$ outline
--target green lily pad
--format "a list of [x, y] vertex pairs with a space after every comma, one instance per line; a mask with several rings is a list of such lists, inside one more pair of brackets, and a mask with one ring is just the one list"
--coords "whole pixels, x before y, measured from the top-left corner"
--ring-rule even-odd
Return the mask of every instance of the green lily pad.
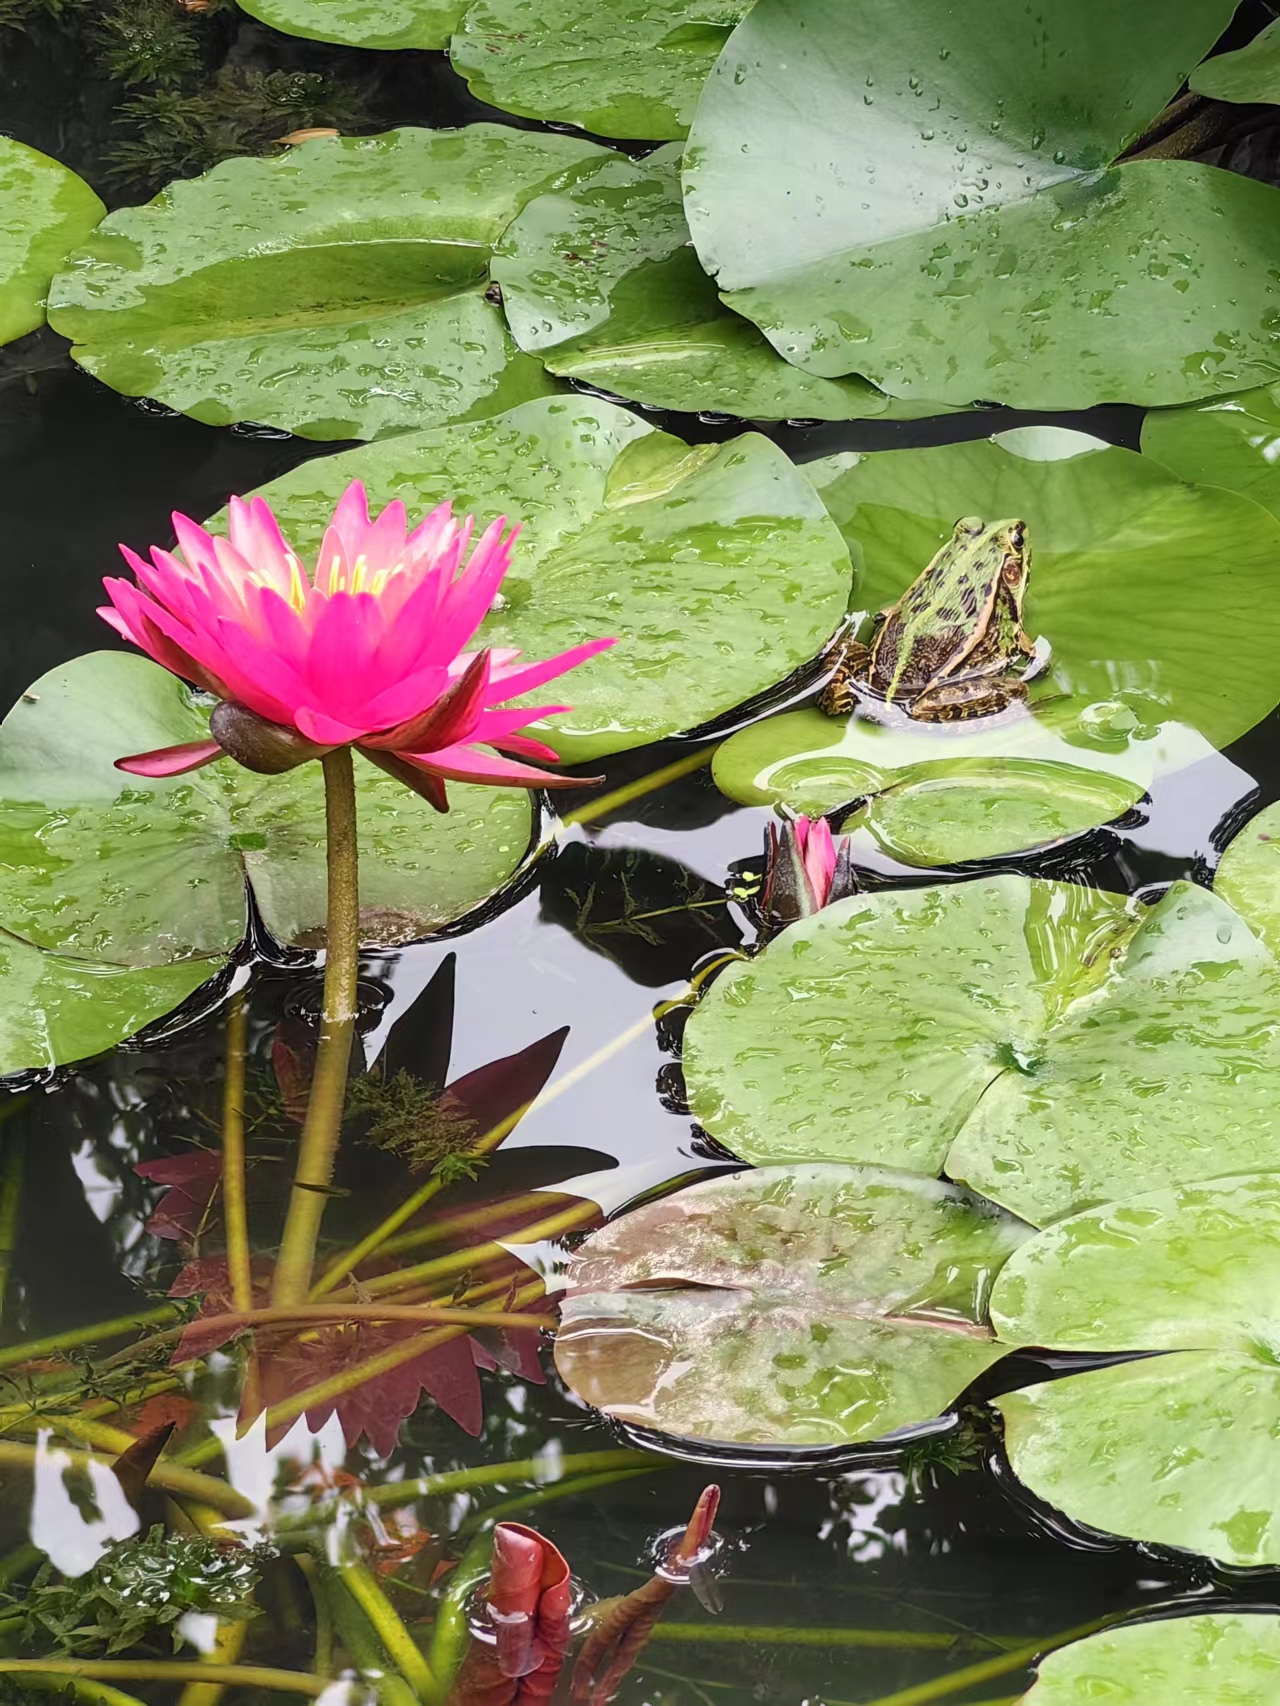
[[1192, 90], [1207, 97], [1231, 103], [1280, 103], [1280, 19], [1265, 27], [1246, 47], [1208, 59], [1193, 71], [1188, 81]]
[[480, 630], [485, 642], [545, 657], [584, 640], [612, 634], [619, 643], [557, 684], [575, 708], [539, 730], [568, 762], [581, 762], [680, 733], [724, 714], [811, 659], [837, 626], [846, 605], [850, 573], [847, 551], [812, 488], [781, 451], [761, 435], [747, 434], [721, 445], [690, 446], [608, 402], [583, 396], [535, 401], [495, 420], [395, 438], [302, 465], [262, 489], [290, 538], [306, 554], [317, 548], [337, 497], [352, 478], [363, 479], [376, 506], [398, 497], [416, 515], [446, 498], [483, 518], [502, 512], [525, 526], [503, 591], [506, 604]]
[[1151, 412], [1144, 418], [1141, 449], [1185, 481], [1224, 487], [1255, 500], [1280, 518], [1280, 386], [1271, 386], [1199, 406]]
[[1231, 1706], [1275, 1706], [1280, 1700], [1280, 1617], [1247, 1611], [1240, 1613], [1208, 1613], [1164, 1619], [1102, 1631], [1051, 1654], [1040, 1662], [1037, 1682], [1025, 1698], [1022, 1706], [1089, 1706], [1103, 1698], [1112, 1706]]
[[[749, 805], [784, 804], [809, 816], [824, 815], [840, 805], [861, 802], [841, 825], [841, 833], [855, 835], [855, 846], [874, 847], [905, 864], [927, 868], [1049, 846], [1126, 814], [1145, 794], [1154, 748], [1166, 749], [1162, 738], [1116, 754], [1096, 754], [1047, 737], [1044, 727], [1030, 718], [962, 738], [964, 757], [932, 757], [952, 749], [926, 729], [892, 728], [860, 718], [842, 722], [813, 709], [779, 715], [738, 732], [717, 749], [712, 767], [715, 784], [729, 797]], [[1019, 740], [1036, 753], [1034, 757], [1015, 756]], [[1118, 763], [1124, 774], [1110, 774]]]
[[825, 378], [858, 372], [894, 396], [1067, 409], [1111, 400], [1166, 405], [1258, 384], [1275, 373], [1280, 322], [1280, 191], [1223, 170], [1181, 160], [1112, 162], [1171, 97], [1232, 17], [1233, 0], [1065, 0], [1046, 11], [1003, 0], [975, 14], [948, 1], [759, 0], [729, 42], [703, 92], [686, 152], [686, 202], [694, 243], [731, 307], [755, 321], [786, 358]]
[[401, 49], [444, 50], [466, 7], [467, 0], [246, 0], [240, 9], [286, 35], [370, 49], [395, 50]]
[[1280, 1145], [1280, 1037], [1266, 1016], [1280, 1009], [1280, 966], [1223, 901], [1196, 886], [1176, 883], [1155, 908], [1073, 885], [1004, 875], [973, 882], [857, 896], [790, 926], [750, 962], [731, 964], [712, 984], [685, 1027], [684, 1071], [693, 1117], [734, 1153], [756, 1164], [819, 1160], [885, 1165], [962, 1180], [1036, 1225], [1131, 1190], [1262, 1166]]
[[1186, 485], [1150, 459], [1057, 429], [1030, 428], [983, 441], [928, 449], [834, 456], [805, 467], [849, 543], [858, 569], [853, 603], [870, 612], [891, 604], [928, 563], [961, 515], [1019, 516], [1027, 522], [1032, 561], [1025, 617], [1028, 634], [1049, 641], [1052, 667], [1032, 687], [1037, 700], [1054, 699], [1051, 729], [1072, 746], [1107, 753], [1154, 737], [1163, 724], [1180, 723], [1220, 749], [1258, 723], [1280, 700], [1280, 603], [1272, 596], [1280, 543], [1275, 517], [1230, 492]]
[[316, 439], [361, 438], [497, 413], [550, 388], [541, 366], [515, 349], [498, 308], [485, 297], [492, 246], [529, 196], [563, 186], [604, 153], [585, 141], [482, 124], [452, 131], [402, 130], [375, 137], [315, 140], [274, 159], [232, 158], [194, 180], [173, 183], [151, 203], [114, 212], [56, 278], [50, 292], [50, 322], [73, 342], [73, 355], [88, 371], [126, 396], [148, 395], [214, 426], [249, 419]]
[[0, 346], [42, 326], [49, 283], [69, 251], [83, 242], [105, 214], [105, 207], [85, 182], [57, 161], [9, 137], [0, 137]]
[[702, 86], [731, 32], [750, 6], [750, 0], [474, 0], [449, 48], [452, 65], [466, 78], [473, 94], [496, 107], [528, 117], [576, 125], [597, 135], [630, 139], [673, 139], [685, 136]]
[[1245, 824], [1224, 851], [1214, 878], [1214, 889], [1246, 922], [1275, 955], [1280, 956], [1280, 803], [1272, 803]]
[[1280, 1563], [1280, 1471], [1274, 1460], [1275, 1419], [1280, 1402], [1280, 1346], [1273, 1303], [1280, 1283], [1280, 1173], [1265, 1172], [1143, 1193], [1061, 1221], [1024, 1245], [997, 1280], [990, 1311], [1002, 1341], [1078, 1352], [1127, 1350], [1165, 1353], [1027, 1388], [996, 1399], [1006, 1421], [1006, 1446], [1015, 1472], [1037, 1495], [1093, 1528], [1206, 1554], [1240, 1568]]
[[931, 1420], [1000, 1355], [985, 1319], [992, 1277], [1030, 1231], [1017, 1220], [944, 1184], [876, 1169], [819, 1165], [763, 1169], [710, 1180], [620, 1217], [587, 1239], [571, 1259], [555, 1352], [559, 1373], [584, 1401], [620, 1420], [688, 1438], [762, 1445], [839, 1446]]
[[724, 307], [690, 245], [679, 184], [680, 148], [672, 145], [639, 162], [618, 155], [563, 192], [536, 197], [513, 221], [495, 252], [492, 273], [501, 286], [508, 322], [520, 349], [541, 359], [549, 371], [622, 395], [648, 407], [689, 411], [715, 411], [758, 420], [805, 418], [840, 420], [881, 414], [889, 400], [860, 378], [830, 380], [809, 376], [781, 359], [756, 327]]
[[[322, 944], [326, 893], [323, 786], [320, 768], [309, 764], [278, 777], [259, 777], [228, 761], [164, 781], [142, 780], [112, 768], [118, 756], [206, 737], [208, 713], [178, 681], [149, 660], [130, 654], [101, 651], [72, 661], [41, 678], [0, 724], [0, 927], [47, 953], [138, 969], [227, 955], [244, 934], [246, 877], [268, 927], [280, 941], [311, 946]], [[450, 785], [451, 812], [442, 815], [357, 756], [362, 938], [379, 946], [418, 938], [467, 912], [502, 886], [523, 861], [531, 839], [532, 803], [523, 791]]]

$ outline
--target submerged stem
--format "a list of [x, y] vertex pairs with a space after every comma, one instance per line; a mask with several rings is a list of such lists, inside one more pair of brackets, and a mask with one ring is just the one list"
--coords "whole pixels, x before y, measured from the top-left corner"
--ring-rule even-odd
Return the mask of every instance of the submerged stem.
[[323, 1692], [325, 1681], [310, 1674], [271, 1667], [212, 1664], [203, 1661], [0, 1659], [0, 1675], [9, 1674], [111, 1680], [199, 1682], [215, 1682], [316, 1696]]
[[227, 1014], [222, 1134], [222, 1181], [225, 1222], [226, 1255], [233, 1305], [241, 1313], [252, 1309], [253, 1303], [249, 1241], [247, 1223], [245, 1156], [245, 1094], [247, 1015], [242, 992], [232, 994]]
[[341, 1129], [357, 1006], [359, 899], [354, 773], [351, 750], [343, 747], [326, 754], [322, 761], [325, 782], [328, 888], [326, 951], [322, 1021], [311, 1088], [272, 1295], [273, 1305], [281, 1307], [305, 1301], [310, 1284], [317, 1240], [330, 1187]]

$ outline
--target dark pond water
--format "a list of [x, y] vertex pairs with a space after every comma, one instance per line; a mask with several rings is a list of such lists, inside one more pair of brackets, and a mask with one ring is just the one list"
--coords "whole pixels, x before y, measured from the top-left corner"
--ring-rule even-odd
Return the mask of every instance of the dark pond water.
[[[1121, 1610], [1215, 1598], [1280, 1606], [1280, 1578], [1229, 1579], [1209, 1566], [1061, 1532], [1012, 1489], [981, 1402], [972, 1403], [940, 1445], [792, 1469], [720, 1464], [723, 1612], [714, 1618], [690, 1595], [678, 1601], [621, 1691], [627, 1706], [982, 1703], [1013, 1700], [1030, 1674], [1018, 1650]], [[468, 935], [366, 960], [368, 1060], [444, 963], [456, 955], [450, 1075], [457, 1076], [568, 1025], [558, 1075], [581, 1073], [564, 1094], [520, 1124], [484, 1182], [517, 1190], [610, 1168], [609, 1205], [710, 1164], [681, 1104], [673, 1035], [650, 1017], [712, 950], [751, 939], [751, 922], [722, 892], [728, 866], [756, 854], [767, 817], [721, 798], [704, 767], [566, 835], [527, 893]], [[93, 614], [99, 577], [115, 568], [115, 544], [165, 539], [170, 509], [200, 516], [325, 448], [251, 430], [217, 431], [119, 398], [72, 368], [49, 334], [0, 352], [0, 697], [5, 707], [47, 667], [113, 640]], [[31, 1092], [0, 1129], [0, 1169], [20, 1182], [20, 1211], [0, 1256], [5, 1342], [44, 1337], [146, 1307], [162, 1296], [178, 1265], [174, 1247], [143, 1231], [157, 1193], [133, 1174], [134, 1163], [181, 1153], [217, 1125], [224, 1042], [222, 1012], [210, 1010], [162, 1046], [132, 1046]], [[508, 1502], [551, 1536], [595, 1595], [618, 1593], [644, 1578], [653, 1537], [683, 1520], [710, 1471], [655, 1454], [639, 1472], [574, 1492], [574, 1472], [535, 1493], [518, 1477], [471, 1495], [430, 1496], [405, 1507], [430, 1538], [386, 1587], [411, 1628], [431, 1622], [435, 1564], [464, 1549], [481, 1513]], [[1052, 861], [1053, 874], [1124, 893], [1210, 873], [1229, 824], [1280, 794], [1275, 715], [1229, 751], [1159, 784], [1141, 824], [1099, 832]], [[544, 1465], [623, 1444], [560, 1387], [548, 1362], [545, 1386], [486, 1373], [484, 1433], [472, 1440], [428, 1404], [409, 1422], [389, 1460], [353, 1452], [346, 1468], [372, 1485], [540, 1455]], [[92, 177], [106, 99], [48, 29], [0, 39], [0, 126]], [[404, 122], [448, 124], [482, 113], [437, 57], [403, 54], [376, 81], [370, 130]], [[835, 450], [943, 442], [1037, 419], [1000, 413], [916, 424], [767, 429], [800, 461]], [[315, 999], [312, 970], [257, 964], [248, 975], [250, 1081], [268, 1083], [276, 1022]], [[312, 1635], [298, 1579], [281, 1563], [245, 1652], [256, 1662], [308, 1667]], [[349, 1146], [326, 1231], [336, 1239], [394, 1201], [402, 1176], [379, 1151]], [[260, 61], [368, 75], [363, 57], [288, 41], [245, 23], [239, 50]], [[0, 1556], [20, 1565], [33, 1509], [29, 1472], [0, 1464]], [[252, 1134], [254, 1191], [271, 1201], [287, 1139], [269, 1120]], [[37, 1515], [40, 1543], [74, 1547], [84, 1516], [52, 1495]], [[1138, 412], [1113, 408], [1063, 422], [1136, 448]], [[687, 746], [631, 754], [607, 766], [606, 791], [684, 756]], [[689, 439], [726, 436], [725, 423], [663, 420]], [[229, 1414], [234, 1397], [214, 1378], [201, 1393], [212, 1413]], [[267, 1474], [260, 1443], [241, 1446], [241, 1477]], [[21, 1378], [9, 1375], [0, 1402], [27, 1395]], [[331, 1429], [322, 1442], [331, 1467], [342, 1461]], [[881, 878], [920, 880], [884, 862]]]

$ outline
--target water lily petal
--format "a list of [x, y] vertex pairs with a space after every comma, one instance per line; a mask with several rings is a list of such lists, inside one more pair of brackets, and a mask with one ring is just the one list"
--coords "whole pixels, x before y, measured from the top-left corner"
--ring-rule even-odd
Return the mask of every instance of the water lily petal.
[[116, 768], [130, 773], [153, 778], [159, 778], [189, 772], [226, 756], [224, 750], [216, 740], [185, 743], [117, 759], [114, 763]]

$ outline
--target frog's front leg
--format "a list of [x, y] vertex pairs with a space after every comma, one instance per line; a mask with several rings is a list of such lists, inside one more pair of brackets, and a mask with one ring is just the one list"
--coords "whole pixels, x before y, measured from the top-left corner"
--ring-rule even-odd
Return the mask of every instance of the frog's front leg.
[[1018, 677], [974, 674], [939, 683], [919, 694], [909, 708], [909, 715], [917, 721], [942, 722], [993, 715], [1009, 708], [1013, 703], [1027, 700], [1027, 686]]
[[817, 700], [817, 706], [825, 714], [836, 717], [846, 717], [854, 710], [857, 697], [854, 683], [866, 666], [870, 656], [870, 647], [850, 636], [839, 642], [834, 649], [835, 668]]

